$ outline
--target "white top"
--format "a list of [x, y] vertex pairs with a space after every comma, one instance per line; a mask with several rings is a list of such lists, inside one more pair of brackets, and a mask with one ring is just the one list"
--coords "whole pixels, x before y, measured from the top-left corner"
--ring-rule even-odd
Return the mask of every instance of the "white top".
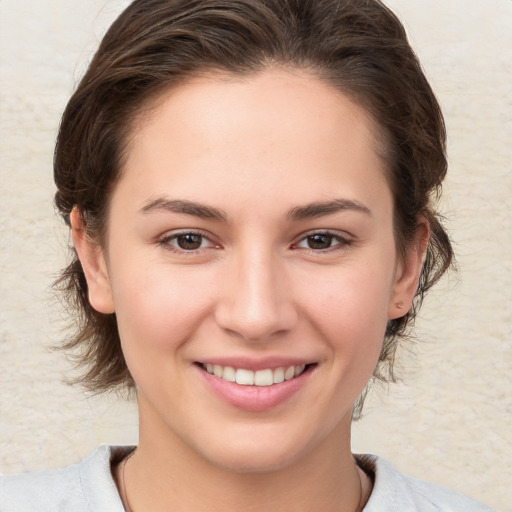
[[[103, 445], [80, 463], [65, 468], [17, 475], [0, 475], [0, 512], [125, 512], [111, 473], [111, 462], [120, 460], [132, 447], [114, 447]], [[358, 462], [363, 469], [375, 475], [373, 491], [363, 512], [493, 512], [490, 508], [452, 490], [403, 475], [396, 471], [390, 463], [383, 459], [372, 455], [356, 455]]]

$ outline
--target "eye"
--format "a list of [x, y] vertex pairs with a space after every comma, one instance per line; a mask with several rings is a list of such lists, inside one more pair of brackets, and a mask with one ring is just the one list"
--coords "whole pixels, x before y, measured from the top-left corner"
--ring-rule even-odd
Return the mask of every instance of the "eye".
[[191, 252], [216, 246], [211, 240], [201, 233], [193, 232], [179, 232], [181, 233], [170, 234], [163, 237], [158, 243], [163, 246], [175, 252]]
[[204, 242], [204, 236], [194, 233], [187, 233], [185, 234], [177, 235], [172, 241], [176, 246], [183, 250], [195, 250], [200, 249]]
[[339, 246], [346, 246], [350, 244], [350, 240], [345, 239], [339, 235], [326, 232], [316, 232], [308, 235], [301, 239], [295, 246], [297, 248], [307, 249], [315, 251], [324, 251], [336, 248]]

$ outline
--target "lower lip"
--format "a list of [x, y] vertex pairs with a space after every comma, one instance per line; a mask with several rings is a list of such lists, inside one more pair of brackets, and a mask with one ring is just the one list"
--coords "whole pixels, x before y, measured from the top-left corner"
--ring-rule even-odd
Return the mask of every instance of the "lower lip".
[[287, 381], [269, 386], [258, 386], [240, 385], [215, 376], [207, 372], [199, 366], [197, 368], [207, 385], [213, 392], [218, 397], [230, 405], [243, 410], [257, 412], [268, 410], [276, 407], [285, 403], [303, 387], [307, 381], [312, 371], [311, 367], [308, 368], [299, 376]]

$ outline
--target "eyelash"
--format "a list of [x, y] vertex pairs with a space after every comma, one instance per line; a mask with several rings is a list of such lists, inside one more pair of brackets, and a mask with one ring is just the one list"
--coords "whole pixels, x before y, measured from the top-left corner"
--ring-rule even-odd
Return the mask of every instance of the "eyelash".
[[[188, 230], [165, 235], [157, 241], [158, 245], [172, 252], [183, 255], [194, 255], [207, 249], [212, 248], [216, 248], [219, 246], [212, 241], [211, 241], [210, 237], [203, 232], [194, 230]], [[185, 237], [187, 236], [193, 236], [200, 237], [200, 243], [202, 245], [206, 241], [212, 244], [208, 247], [200, 247], [196, 249], [186, 249], [175, 246], [172, 242], [177, 241], [181, 237]]]
[[[292, 248], [295, 249], [304, 250], [312, 254], [322, 253], [345, 249], [353, 243], [353, 240], [347, 237], [342, 236], [337, 232], [333, 232], [329, 230], [323, 230], [321, 231], [316, 231], [307, 233], [301, 236], [297, 243], [293, 243]], [[309, 247], [299, 247], [299, 244], [304, 242], [308, 244], [307, 240], [315, 236], [326, 237], [330, 238], [331, 244], [334, 240], [337, 243], [326, 248], [320, 249], [316, 249]]]
[[[176, 233], [165, 235], [157, 241], [157, 244], [174, 253], [186, 255], [194, 255], [207, 249], [220, 247], [212, 241], [208, 235], [201, 231], [191, 230], [187, 230]], [[302, 250], [314, 254], [324, 253], [339, 250], [343, 250], [352, 244], [354, 241], [337, 233], [327, 230], [310, 232], [302, 235], [296, 243], [292, 244], [291, 249], [296, 250]], [[188, 237], [186, 236], [199, 237], [199, 242], [201, 246], [205, 241], [211, 244], [207, 247], [202, 247], [187, 249], [172, 244], [181, 237]], [[308, 244], [308, 240], [316, 236], [330, 238], [329, 243], [338, 242], [328, 247], [317, 249], [310, 247], [300, 247], [301, 242]]]

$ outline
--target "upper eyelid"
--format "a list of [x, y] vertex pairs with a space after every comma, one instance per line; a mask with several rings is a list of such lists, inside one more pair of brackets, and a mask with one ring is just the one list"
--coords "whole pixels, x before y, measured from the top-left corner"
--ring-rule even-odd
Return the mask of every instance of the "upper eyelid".
[[[186, 229], [181, 229], [172, 231], [168, 231], [161, 235], [156, 238], [156, 243], [160, 245], [164, 245], [169, 243], [179, 237], [185, 235], [189, 234], [198, 235], [209, 241], [212, 247], [216, 247], [221, 246], [212, 235], [203, 231], [199, 229], [188, 229], [184, 228]], [[176, 251], [181, 251], [185, 253], [204, 250], [205, 248], [187, 251], [182, 249], [176, 248]]]
[[183, 228], [185, 229], [180, 229], [167, 231], [157, 237], [158, 240], [162, 240], [171, 239], [180, 236], [184, 235], [189, 234], [199, 235], [211, 241], [212, 241], [213, 236], [204, 230], [191, 228]]
[[296, 243], [310, 236], [317, 235], [317, 234], [330, 236], [344, 240], [353, 240], [355, 237], [347, 231], [340, 230], [326, 229], [316, 229], [304, 232], [299, 235], [295, 237], [295, 243]]
[[[310, 253], [319, 255], [334, 252], [336, 253], [342, 250], [346, 250], [347, 248], [355, 243], [355, 237], [345, 231], [340, 232], [339, 230], [321, 229], [317, 229], [302, 234], [296, 237], [295, 241], [290, 244], [290, 249], [294, 250], [305, 251]], [[326, 235], [331, 237], [338, 242], [330, 247], [323, 249], [315, 249], [307, 247], [299, 247], [308, 237], [315, 235]]]

